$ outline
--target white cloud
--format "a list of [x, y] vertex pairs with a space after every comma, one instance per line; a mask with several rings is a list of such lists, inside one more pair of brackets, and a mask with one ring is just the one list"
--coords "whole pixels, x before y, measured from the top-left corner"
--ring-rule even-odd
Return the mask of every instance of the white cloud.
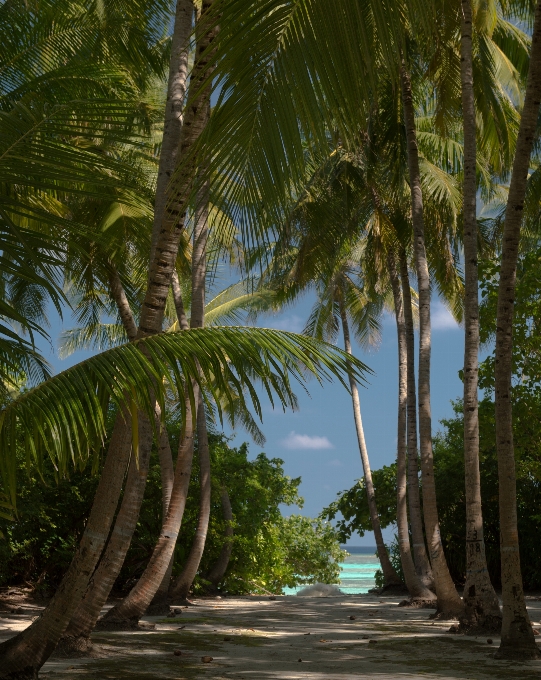
[[443, 304], [439, 301], [432, 306], [431, 320], [432, 330], [449, 330], [453, 329], [456, 330], [460, 328], [453, 316]]
[[293, 431], [291, 431], [287, 437], [281, 442], [283, 447], [292, 450], [313, 450], [332, 449], [334, 447], [327, 437], [304, 435], [298, 434]]

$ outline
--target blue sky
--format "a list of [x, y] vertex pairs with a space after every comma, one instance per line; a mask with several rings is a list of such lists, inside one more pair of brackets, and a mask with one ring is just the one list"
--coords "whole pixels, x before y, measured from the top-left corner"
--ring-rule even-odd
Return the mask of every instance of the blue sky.
[[[297, 390], [300, 408], [294, 413], [275, 409], [264, 399], [262, 429], [267, 439], [264, 450], [269, 457], [278, 457], [284, 460], [286, 473], [292, 477], [302, 476], [301, 495], [306, 499], [302, 514], [314, 517], [343, 490], [350, 488], [362, 474], [349, 393], [338, 383], [327, 383], [322, 387], [313, 381], [308, 383], [309, 396], [301, 389]], [[360, 390], [362, 413], [369, 455], [373, 469], [392, 462], [396, 454], [397, 383], [397, 347], [394, 321], [390, 315], [383, 319], [382, 341], [377, 349], [366, 352], [356, 347], [356, 353], [374, 372], [366, 386]], [[433, 301], [432, 406], [434, 433], [440, 428], [439, 420], [452, 415], [451, 401], [460, 396], [462, 385], [457, 375], [463, 361], [463, 332], [440, 301]], [[258, 325], [300, 332], [308, 316], [312, 300], [308, 295], [296, 305], [279, 314], [260, 319]], [[57, 372], [87, 357], [88, 353], [79, 352], [62, 361], [52, 352], [44, 347], [46, 356]], [[373, 535], [368, 533], [362, 538], [356, 535], [350, 541], [350, 545], [374, 545]], [[62, 327], [60, 319], [52, 322], [51, 336], [55, 344]], [[237, 431], [235, 443], [240, 443], [249, 437], [242, 431]], [[249, 451], [254, 457], [261, 449], [252, 443]], [[68, 315], [64, 321], [64, 327], [69, 329], [73, 325]], [[393, 531], [389, 528], [385, 533], [386, 539], [391, 539]], [[295, 507], [284, 512], [296, 512]]]

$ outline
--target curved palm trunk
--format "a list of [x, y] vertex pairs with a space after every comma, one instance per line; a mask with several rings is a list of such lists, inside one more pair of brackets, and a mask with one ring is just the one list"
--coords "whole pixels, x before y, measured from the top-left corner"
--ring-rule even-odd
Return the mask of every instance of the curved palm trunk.
[[[390, 561], [386, 547], [383, 540], [377, 508], [369, 460], [365, 440], [360, 407], [360, 402], [357, 384], [351, 373], [349, 377], [355, 424], [365, 480], [371, 522], [375, 537], [378, 555], [384, 576], [385, 586], [399, 585], [402, 583]], [[340, 310], [344, 339], [345, 353], [352, 355], [352, 351], [348, 321], [344, 305], [340, 301]]]
[[215, 590], [224, 577], [228, 567], [232, 551], [233, 545], [232, 539], [234, 534], [233, 523], [233, 514], [229, 495], [224, 484], [221, 490], [221, 502], [223, 514], [226, 525], [224, 534], [225, 540], [218, 558], [213, 566], [205, 576], [206, 580], [210, 582], [213, 589]]
[[440, 533], [433, 466], [431, 419], [430, 388], [431, 329], [430, 318], [430, 282], [424, 235], [423, 204], [415, 123], [415, 115], [410, 77], [403, 66], [401, 72], [402, 95], [408, 152], [409, 175], [412, 201], [412, 217], [414, 233], [414, 250], [419, 292], [419, 377], [418, 398], [421, 462], [423, 489], [423, 505], [426, 534], [438, 601], [438, 612], [440, 616], [456, 617], [463, 613], [464, 607], [451, 578], [443, 550]]
[[170, 594], [173, 601], [182, 601], [186, 600], [199, 567], [200, 562], [205, 546], [210, 516], [211, 502], [210, 457], [206, 425], [206, 419], [203, 401], [200, 396], [197, 417], [198, 450], [200, 481], [200, 504], [198, 522], [195, 535], [189, 555], [182, 572], [172, 587]]
[[[174, 467], [168, 434], [164, 427], [161, 433], [158, 451], [160, 464], [160, 473], [162, 489], [162, 515], [163, 519], [162, 523], [165, 522], [174, 484]], [[163, 612], [167, 607], [168, 592], [174, 563], [174, 551], [165, 574], [149, 608], [148, 613], [159, 614]]]
[[417, 573], [423, 585], [432, 591], [435, 587], [431, 566], [426, 552], [424, 536], [419, 483], [417, 437], [417, 407], [415, 373], [414, 320], [413, 322], [412, 302], [407, 259], [405, 249], [400, 250], [400, 274], [404, 304], [404, 316], [406, 339], [407, 369], [407, 427], [408, 449], [408, 499], [413, 547], [414, 560]]
[[193, 0], [177, 0], [174, 26], [171, 45], [171, 55], [169, 67], [167, 95], [165, 110], [163, 135], [156, 184], [156, 191], [150, 259], [153, 260], [166, 206], [168, 185], [171, 180], [177, 161], [177, 157], [180, 146], [187, 81], [189, 53], [189, 42], [192, 31], [194, 12]]
[[476, 172], [476, 129], [473, 81], [472, 34], [472, 9], [470, 0], [462, 0], [461, 39], [461, 76], [464, 140], [463, 223], [464, 229], [465, 289], [464, 409], [464, 444], [466, 511], [466, 580], [464, 588], [465, 613], [460, 626], [468, 633], [475, 634], [482, 631], [497, 632], [501, 629], [501, 614], [497, 596], [492, 586], [487, 568], [483, 527], [479, 457], [478, 369], [479, 331], [476, 196], [477, 189]]
[[0, 677], [18, 679], [37, 678], [39, 670], [54, 650], [60, 638], [82, 599], [108, 537], [111, 525], [117, 506], [132, 446], [131, 416], [128, 411], [119, 412], [115, 424], [113, 433], [91, 511], [83, 536], [69, 568], [64, 577], [51, 602], [38, 619], [22, 632], [0, 645]]
[[393, 254], [389, 252], [387, 256], [389, 274], [392, 287], [397, 329], [398, 345], [399, 384], [398, 423], [397, 448], [397, 521], [399, 546], [402, 568], [407, 588], [413, 600], [435, 600], [435, 595], [423, 585], [416, 571], [411, 551], [408, 526], [407, 505], [407, 474], [406, 470], [407, 452], [407, 362], [406, 331], [404, 319], [403, 300], [401, 292], [400, 281]]
[[517, 521], [515, 457], [514, 453], [511, 391], [513, 341], [512, 337], [516, 275], [521, 225], [530, 159], [541, 102], [541, 0], [536, 1], [531, 53], [524, 104], [517, 141], [505, 217], [497, 308], [495, 386], [496, 390], [496, 437], [498, 460], [501, 560], [503, 608], [502, 635], [498, 658], [528, 659], [539, 658], [541, 654], [534, 637], [524, 599], [520, 562]]
[[[0, 646], [0, 677], [20, 678], [37, 677], [37, 672], [55, 648], [81, 601], [105, 545], [116, 509], [129, 456], [132, 438], [131, 425], [123, 418], [117, 418], [107, 456], [106, 467], [111, 456], [115, 456], [105, 478], [105, 469], [102, 474], [87, 527], [73, 560], [52, 601], [40, 618], [24, 631]], [[181, 175], [180, 182], [168, 191], [164, 216], [165, 228], [160, 229], [156, 239], [156, 246], [150, 262], [148, 286], [142, 307], [138, 336], [144, 337], [161, 331], [165, 305], [177, 254], [181, 234], [184, 227], [184, 211], [174, 208], [169, 197], [176, 198], [175, 204], [183, 207], [191, 182], [190, 168], [186, 167]], [[190, 124], [181, 136], [181, 153], [187, 153], [200, 135], [204, 124], [199, 114], [200, 102], [209, 96], [209, 88], [187, 111], [186, 119]]]
[[[190, 552], [183, 570], [171, 589], [171, 597], [176, 601], [186, 600], [198, 570], [205, 546], [210, 516], [211, 502], [210, 459], [204, 404], [202, 397], [200, 397], [197, 420], [198, 452], [200, 471], [200, 504], [197, 528]], [[191, 328], [200, 328], [204, 326], [204, 319], [208, 225], [209, 184], [204, 183], [197, 198], [198, 209], [196, 213], [193, 241], [192, 268], [192, 291]]]
[[193, 455], [193, 429], [194, 421], [189, 399], [187, 399], [184, 432], [181, 438], [175, 471], [174, 483], [165, 520], [162, 525], [161, 533], [148, 564], [143, 574], [126, 598], [118, 605], [114, 607], [101, 619], [103, 627], [110, 626], [115, 628], [137, 623], [152, 601], [164, 577], [172, 558], [184, 511], [188, 491]]
[[148, 419], [140, 420], [139, 424], [140, 436], [140, 452], [138, 462], [132, 456], [122, 502], [105, 550], [95, 571], [81, 603], [63, 635], [61, 642], [63, 651], [72, 650], [84, 651], [89, 645], [89, 637], [96, 624], [102, 608], [105, 604], [123, 564], [136, 527], [148, 475], [152, 438], [152, 432]]

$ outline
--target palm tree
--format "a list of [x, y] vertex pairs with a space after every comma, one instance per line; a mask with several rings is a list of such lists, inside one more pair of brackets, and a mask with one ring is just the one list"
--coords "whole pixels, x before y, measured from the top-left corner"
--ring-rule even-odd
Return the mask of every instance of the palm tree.
[[516, 146], [504, 223], [497, 312], [495, 385], [496, 389], [496, 436], [498, 460], [502, 581], [503, 611], [501, 644], [497, 654], [499, 658], [518, 659], [522, 660], [540, 658], [541, 654], [534, 638], [524, 598], [520, 562], [517, 526], [515, 459], [513, 441], [511, 393], [512, 359], [512, 334], [516, 273], [521, 226], [531, 153], [535, 136], [541, 98], [541, 2], [536, 2], [532, 38], [531, 54], [523, 106]]
[[410, 76], [404, 63], [401, 69], [401, 85], [408, 154], [408, 161], [412, 206], [412, 218], [414, 234], [414, 252], [419, 294], [419, 356], [418, 399], [420, 446], [423, 487], [423, 509], [430, 559], [433, 572], [438, 600], [438, 613], [442, 616], [456, 616], [463, 613], [463, 605], [450, 575], [443, 551], [439, 527], [433, 466], [431, 411], [430, 398], [430, 364], [431, 346], [430, 301], [431, 296], [429, 271], [425, 243], [423, 201], [415, 120], [415, 113]]
[[465, 610], [461, 625], [470, 632], [481, 630], [499, 632], [501, 625], [501, 614], [498, 599], [490, 580], [486, 560], [483, 527], [479, 462], [478, 366], [479, 332], [477, 218], [476, 214], [477, 190], [476, 114], [473, 76], [473, 14], [470, 0], [462, 0], [461, 27], [461, 84], [464, 139], [463, 224], [465, 287], [464, 319], [465, 333], [464, 368], [464, 442], [466, 497], [466, 581], [464, 587], [464, 600]]

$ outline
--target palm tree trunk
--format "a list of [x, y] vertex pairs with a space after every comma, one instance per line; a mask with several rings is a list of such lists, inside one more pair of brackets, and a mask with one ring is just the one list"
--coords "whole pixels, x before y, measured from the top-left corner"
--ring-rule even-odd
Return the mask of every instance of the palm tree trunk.
[[174, 28], [172, 38], [163, 134], [156, 184], [156, 191], [150, 260], [153, 261], [156, 246], [163, 220], [168, 195], [167, 190], [177, 163], [177, 157], [180, 146], [187, 81], [189, 53], [189, 43], [193, 25], [194, 11], [193, 0], [177, 0], [176, 7]]
[[501, 615], [498, 598], [492, 586], [487, 568], [483, 526], [479, 457], [478, 367], [479, 333], [477, 232], [476, 203], [477, 184], [476, 177], [476, 128], [473, 78], [472, 35], [473, 26], [471, 0], [462, 0], [461, 35], [461, 76], [464, 140], [463, 224], [464, 228], [465, 302], [464, 399], [464, 445], [466, 512], [466, 580], [464, 588], [465, 615], [461, 620], [461, 628], [472, 635], [482, 632], [498, 632], [501, 628]]
[[[163, 518], [162, 525], [166, 518], [174, 483], [174, 467], [168, 434], [164, 426], [160, 436], [158, 451], [160, 464], [160, 473], [162, 489], [162, 516]], [[167, 600], [171, 577], [174, 564], [174, 551], [169, 564], [157, 591], [148, 609], [148, 613], [155, 615], [168, 612]]]
[[89, 637], [94, 628], [123, 564], [136, 527], [148, 475], [152, 438], [152, 432], [148, 419], [139, 421], [140, 439], [140, 452], [138, 464], [133, 455], [130, 465], [122, 502], [114, 527], [104, 552], [90, 582], [83, 599], [62, 637], [61, 644], [63, 652], [72, 651], [83, 651], [90, 646]]
[[[390, 561], [386, 547], [383, 540], [377, 508], [368, 454], [365, 441], [357, 383], [350, 373], [349, 378], [355, 423], [367, 494], [371, 522], [374, 533], [378, 555], [384, 577], [385, 586], [401, 585], [401, 581]], [[352, 351], [348, 321], [344, 304], [340, 300], [340, 310], [345, 350], [347, 354], [352, 355]]]
[[223, 485], [221, 491], [221, 502], [223, 515], [226, 525], [224, 534], [225, 540], [218, 558], [213, 566], [205, 576], [206, 580], [210, 582], [213, 589], [215, 590], [224, 577], [228, 567], [232, 551], [233, 545], [232, 539], [234, 534], [233, 523], [233, 514], [230, 500], [227, 488]]
[[[112, 532], [98, 566], [94, 573], [81, 603], [59, 642], [64, 653], [71, 651], [81, 652], [91, 647], [89, 638], [121, 569], [136, 527], [147, 481], [153, 435], [148, 418], [140, 413], [139, 422], [139, 457], [137, 461], [133, 455], [130, 465], [121, 506]], [[113, 266], [110, 273], [111, 295], [115, 301], [124, 327], [131, 342], [137, 335], [137, 327], [123, 287], [117, 272]], [[160, 426], [160, 415], [158, 411], [157, 415], [158, 427]]]
[[434, 590], [434, 579], [425, 546], [419, 483], [417, 436], [417, 406], [415, 372], [415, 354], [414, 327], [411, 292], [406, 251], [402, 248], [400, 252], [400, 274], [404, 304], [404, 316], [406, 336], [407, 368], [407, 426], [408, 448], [408, 498], [415, 567], [422, 584], [430, 590]]
[[430, 316], [430, 281], [424, 235], [423, 203], [415, 122], [415, 114], [410, 77], [403, 66], [401, 72], [402, 94], [408, 153], [408, 162], [410, 186], [412, 199], [412, 216], [414, 235], [414, 252], [417, 274], [419, 294], [419, 357], [418, 400], [424, 519], [431, 564], [435, 581], [439, 615], [453, 617], [461, 615], [465, 608], [457, 592], [449, 572], [441, 540], [437, 507], [433, 465], [430, 390], [431, 329]]
[[[105, 545], [117, 505], [131, 448], [131, 423], [127, 423], [125, 418], [119, 416], [115, 424], [107, 458], [116, 455], [105, 480], [103, 472], [86, 529], [76, 554], [51, 603], [38, 620], [21, 633], [0, 646], [0, 677], [37, 677], [37, 672], [53, 651], [80, 603]], [[191, 170], [186, 166], [178, 185], [168, 191], [164, 218], [165, 228], [161, 228], [157, 237], [155, 250], [150, 261], [148, 286], [142, 307], [138, 333], [139, 338], [161, 332], [165, 305], [177, 254], [181, 234], [184, 227], [184, 205], [191, 181]], [[193, 103], [186, 115], [186, 122], [191, 123], [184, 127], [180, 146], [182, 154], [187, 154], [201, 133], [204, 123], [199, 115], [200, 105], [210, 97], [210, 85]], [[182, 211], [174, 207], [170, 196], [176, 198], [176, 205], [182, 205]], [[207, 46], [212, 39], [215, 31], [210, 29]], [[199, 75], [207, 64], [201, 64], [196, 70]]]
[[503, 602], [503, 614], [501, 644], [497, 654], [499, 658], [527, 660], [541, 657], [541, 653], [535, 641], [524, 599], [520, 562], [517, 522], [515, 458], [513, 441], [512, 398], [511, 378], [512, 374], [513, 341], [512, 337], [517, 264], [519, 248], [521, 225], [531, 153], [534, 141], [541, 99], [541, 0], [536, 1], [531, 53], [524, 103], [518, 135], [505, 216], [498, 296], [496, 331], [495, 397], [496, 405], [496, 437], [498, 460], [502, 590]]
[[393, 294], [398, 341], [399, 387], [398, 420], [397, 451], [397, 522], [399, 546], [402, 568], [407, 588], [413, 600], [424, 600], [435, 601], [435, 595], [423, 585], [416, 571], [411, 551], [408, 526], [407, 505], [407, 474], [406, 470], [407, 446], [407, 362], [406, 331], [404, 317], [403, 300], [398, 272], [393, 254], [390, 251], [387, 255], [388, 268]]
[[198, 522], [195, 535], [190, 552], [183, 570], [169, 593], [174, 602], [185, 601], [189, 593], [198, 570], [205, 546], [210, 516], [211, 500], [210, 456], [206, 425], [206, 419], [203, 401], [200, 396], [197, 417], [198, 449], [200, 484], [200, 504]]
[[102, 627], [110, 626], [114, 628], [122, 627], [126, 624], [136, 624], [144, 613], [154, 597], [162, 581], [171, 560], [180, 528], [186, 502], [189, 484], [193, 454], [193, 425], [194, 421], [189, 398], [186, 403], [185, 425], [184, 432], [181, 438], [175, 471], [174, 484], [165, 521], [162, 525], [161, 533], [150, 560], [143, 574], [126, 598], [121, 603], [110, 610], [102, 619]]
[[60, 638], [82, 599], [108, 537], [111, 525], [117, 506], [132, 446], [131, 414], [126, 410], [117, 415], [110, 444], [90, 515], [82, 538], [72, 561], [52, 601], [37, 620], [22, 632], [0, 645], [0, 677], [21, 680], [37, 678], [39, 670], [54, 650]]
[[[190, 552], [183, 570], [171, 589], [171, 597], [176, 601], [186, 600], [199, 567], [200, 561], [204, 550], [210, 516], [211, 500], [210, 459], [204, 404], [200, 396], [197, 421], [198, 451], [200, 474], [200, 504], [197, 528]], [[192, 263], [192, 287], [191, 328], [200, 328], [204, 326], [208, 225], [209, 185], [204, 183], [197, 198], [197, 207], [193, 240]]]

